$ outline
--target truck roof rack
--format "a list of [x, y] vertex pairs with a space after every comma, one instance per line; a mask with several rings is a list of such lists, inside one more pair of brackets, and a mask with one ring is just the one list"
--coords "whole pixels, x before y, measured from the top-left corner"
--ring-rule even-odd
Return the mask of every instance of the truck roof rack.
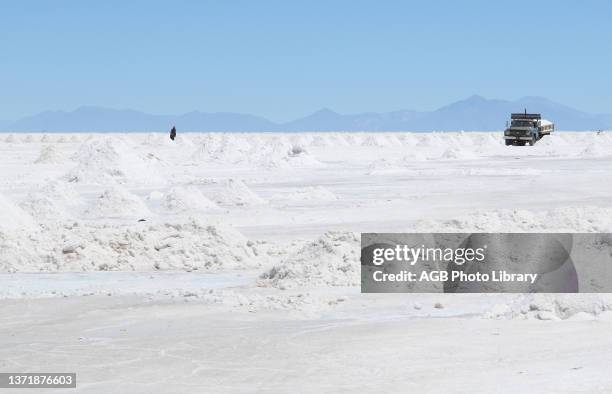
[[511, 119], [514, 120], [540, 120], [541, 118], [541, 114], [531, 113], [512, 113], [511, 115]]

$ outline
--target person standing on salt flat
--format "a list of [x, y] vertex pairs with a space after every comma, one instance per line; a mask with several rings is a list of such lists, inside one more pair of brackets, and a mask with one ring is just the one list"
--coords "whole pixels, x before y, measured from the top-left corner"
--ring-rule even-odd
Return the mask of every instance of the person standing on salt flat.
[[174, 140], [176, 136], [176, 130], [175, 126], [173, 126], [170, 132], [170, 139], [174, 141]]

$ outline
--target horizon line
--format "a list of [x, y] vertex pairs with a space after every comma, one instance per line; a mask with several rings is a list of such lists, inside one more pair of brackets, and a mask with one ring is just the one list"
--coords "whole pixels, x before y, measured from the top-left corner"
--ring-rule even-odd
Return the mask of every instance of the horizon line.
[[273, 120], [266, 116], [248, 112], [240, 112], [228, 110], [216, 111], [208, 111], [197, 109], [171, 114], [155, 113], [144, 110], [131, 108], [120, 108], [103, 105], [87, 104], [80, 105], [72, 109], [50, 109], [40, 111], [14, 119], [0, 119], [4, 123], [14, 123], [27, 118], [36, 116], [47, 113], [61, 113], [70, 114], [86, 108], [107, 110], [121, 112], [135, 112], [147, 115], [172, 117], [181, 116], [193, 113], [208, 114], [223, 114], [244, 115], [256, 117], [260, 118], [275, 124], [282, 125], [315, 114], [319, 112], [328, 111], [341, 116], [348, 116], [366, 114], [386, 114], [407, 111], [418, 113], [425, 113], [434, 112], [450, 105], [473, 99], [482, 99], [486, 101], [501, 101], [511, 103], [527, 99], [539, 99], [548, 101], [554, 104], [561, 105], [591, 115], [610, 115], [611, 113], [604, 113], [594, 112], [577, 108], [555, 101], [543, 96], [526, 95], [515, 99], [490, 98], [477, 94], [473, 94], [462, 99], [456, 100], [432, 109], [424, 110], [416, 110], [408, 108], [401, 108], [392, 110], [376, 111], [339, 112], [327, 106], [323, 106], [315, 110], [306, 113], [292, 120], [286, 121], [281, 121]]

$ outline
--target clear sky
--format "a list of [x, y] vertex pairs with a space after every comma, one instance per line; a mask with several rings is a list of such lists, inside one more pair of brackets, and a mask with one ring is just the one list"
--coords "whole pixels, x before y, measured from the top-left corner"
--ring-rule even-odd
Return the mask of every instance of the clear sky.
[[612, 1], [495, 1], [491, 0], [457, 1], [314, 1], [152, 1], [0, 1], [0, 119], [12, 120], [45, 110], [72, 110], [81, 105], [96, 105], [114, 108], [130, 108], [158, 114], [184, 113], [192, 110], [246, 112], [283, 122], [326, 106], [342, 113], [405, 109], [430, 110], [476, 93], [489, 98], [515, 99], [527, 95], [543, 96], [586, 111], [612, 113]]

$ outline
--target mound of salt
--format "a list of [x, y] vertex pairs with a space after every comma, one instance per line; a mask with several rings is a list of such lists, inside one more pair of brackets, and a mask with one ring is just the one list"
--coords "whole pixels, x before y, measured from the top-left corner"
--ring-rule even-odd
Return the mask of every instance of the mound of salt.
[[217, 208], [216, 204], [203, 195], [201, 191], [197, 188], [192, 186], [190, 187], [172, 187], [163, 198], [162, 202], [162, 206], [166, 209], [173, 212], [194, 211], [207, 210]]
[[86, 209], [84, 213], [86, 217], [95, 218], [136, 218], [149, 217], [151, 214], [149, 210], [139, 197], [120, 187], [117, 186], [104, 190], [96, 200], [93, 205]]
[[311, 155], [303, 146], [299, 145], [293, 145], [287, 152], [287, 156], [282, 158], [291, 166], [295, 166], [308, 167], [313, 166], [317, 167], [322, 165], [322, 163]]
[[413, 134], [415, 133], [399, 133], [397, 136], [398, 141], [403, 145], [406, 146], [415, 146], [418, 142], [418, 138]]
[[123, 184], [129, 181], [148, 184], [166, 183], [164, 179], [159, 176], [159, 165], [164, 163], [154, 155], [143, 155], [130, 143], [123, 138], [113, 138], [107, 137], [90, 139], [80, 145], [79, 150], [70, 158], [78, 164], [66, 174], [65, 178], [70, 182], [97, 184], [105, 185], [112, 184]]
[[[260, 267], [262, 263], [262, 259], [255, 243], [249, 240], [232, 227], [220, 225], [208, 225], [194, 219], [190, 222], [182, 224], [168, 224], [147, 227], [135, 232], [124, 231], [122, 236], [114, 239], [122, 239], [123, 249], [115, 252], [125, 257], [126, 262], [132, 262], [137, 269], [186, 270], [223, 270], [250, 269]], [[105, 249], [113, 248], [108, 243], [103, 241], [99, 245]], [[112, 240], [112, 236], [107, 236], [98, 239]], [[123, 267], [111, 267], [111, 269], [126, 269]], [[110, 263], [115, 265], [119, 258]]]
[[356, 233], [328, 232], [316, 240], [305, 245], [295, 253], [289, 256], [273, 267], [261, 274], [258, 284], [265, 287], [274, 287], [282, 289], [311, 286], [357, 286], [360, 282], [360, 267], [359, 263], [360, 241]]
[[315, 135], [317, 136], [314, 136], [310, 143], [310, 146], [317, 147], [327, 147], [331, 145], [331, 142], [327, 140], [328, 139], [324, 136], [320, 135]]
[[0, 195], [0, 232], [10, 232], [20, 230], [33, 230], [37, 228], [37, 226], [33, 218], [3, 195]]
[[388, 146], [393, 146], [395, 147], [403, 145], [404, 140], [398, 135], [394, 134], [389, 134], [387, 135], [386, 136], [386, 140], [388, 144]]
[[160, 223], [138, 223], [128, 226], [110, 223], [90, 225], [85, 224], [56, 226], [45, 232], [6, 232], [0, 231], [0, 272], [77, 271], [107, 270], [138, 271], [165, 270], [216, 270], [214, 271], [260, 268], [267, 260], [267, 254], [259, 248], [259, 244], [249, 240], [233, 228], [221, 225], [209, 225], [193, 219], [187, 222]]
[[587, 147], [582, 150], [578, 155], [580, 157], [598, 157], [610, 155], [612, 154], [612, 149], [599, 143], [590, 143]]
[[249, 156], [249, 161], [261, 168], [271, 169], [288, 168], [311, 168], [322, 167], [324, 164], [311, 155], [302, 145], [291, 145], [279, 144], [266, 149]]
[[112, 163], [119, 161], [122, 158], [120, 152], [125, 153], [124, 149], [121, 149], [120, 144], [109, 137], [104, 138], [95, 138], [87, 141], [81, 144], [78, 149], [71, 158], [72, 160], [83, 163], [89, 162]]
[[254, 147], [243, 137], [236, 135], [226, 136], [228, 135], [222, 135], [209, 134], [204, 137], [202, 142], [190, 158], [194, 161], [206, 161], [228, 163], [235, 163], [244, 159]]
[[103, 165], [93, 162], [91, 163], [81, 163], [71, 170], [65, 175], [65, 179], [69, 182], [74, 183], [81, 183], [107, 185], [116, 183], [119, 184], [125, 184], [128, 180], [127, 174], [122, 170], [114, 166]]
[[155, 233], [145, 235], [145, 240], [150, 239], [152, 234], [157, 240], [154, 244], [155, 255], [151, 259], [156, 269], [188, 269], [222, 270], [249, 269], [256, 268], [262, 265], [263, 254], [258, 251], [255, 243], [249, 240], [232, 227], [220, 225], [207, 225], [193, 219], [191, 223], [180, 225], [168, 225], [164, 228], [157, 228], [149, 229]]
[[500, 146], [504, 146], [504, 140], [488, 133], [483, 135], [478, 135], [474, 137], [475, 139], [474, 143], [483, 147], [490, 147], [492, 148]]
[[354, 134], [348, 134], [343, 136], [347, 146], [357, 146], [361, 145], [361, 139], [358, 135]]
[[387, 138], [383, 135], [377, 135], [369, 134], [362, 140], [361, 144], [362, 146], [371, 147], [386, 147], [391, 145], [391, 144]]
[[234, 179], [228, 179], [228, 180], [218, 183], [219, 189], [212, 194], [212, 200], [221, 205], [249, 206], [265, 204], [268, 202], [260, 197], [247, 186], [243, 181]]
[[53, 180], [42, 186], [38, 193], [34, 193], [36, 197], [43, 196], [50, 199], [59, 206], [75, 206], [83, 203], [81, 196], [73, 186], [72, 184], [63, 181]]
[[418, 141], [416, 146], [420, 148], [437, 148], [446, 145], [439, 133], [433, 133], [423, 133], [418, 136]]
[[[333, 134], [329, 136], [329, 141], [331, 142], [331, 146], [339, 147], [344, 146], [349, 146], [349, 144], [345, 138], [344, 139], [342, 135], [337, 134]], [[301, 142], [291, 142], [295, 145], [301, 145]]]
[[31, 216], [36, 218], [40, 223], [51, 221], [57, 222], [66, 220], [70, 218], [70, 216], [61, 205], [55, 200], [41, 193], [31, 193], [25, 200], [20, 203], [20, 207]]
[[122, 158], [117, 149], [114, 142], [109, 138], [102, 138], [89, 140], [81, 144], [78, 151], [70, 158], [78, 163], [66, 176], [69, 182], [101, 184], [114, 183], [127, 183], [127, 176], [124, 170], [120, 169], [119, 163]]
[[563, 320], [567, 319], [578, 320], [595, 320], [611, 313], [612, 311], [612, 295], [608, 294], [580, 294], [576, 295], [558, 294], [531, 294], [514, 297], [510, 303], [495, 305], [489, 312], [485, 314], [485, 317], [495, 319], [526, 319], [549, 320]]
[[64, 162], [65, 158], [57, 148], [56, 146], [52, 145], [47, 145], [42, 148], [38, 158], [33, 163], [40, 164], [59, 164]]
[[163, 135], [160, 133], [149, 133], [144, 136], [144, 137], [141, 143], [142, 145], [149, 146], [161, 146], [163, 143], [162, 139], [168, 138], [168, 136], [167, 135]]

